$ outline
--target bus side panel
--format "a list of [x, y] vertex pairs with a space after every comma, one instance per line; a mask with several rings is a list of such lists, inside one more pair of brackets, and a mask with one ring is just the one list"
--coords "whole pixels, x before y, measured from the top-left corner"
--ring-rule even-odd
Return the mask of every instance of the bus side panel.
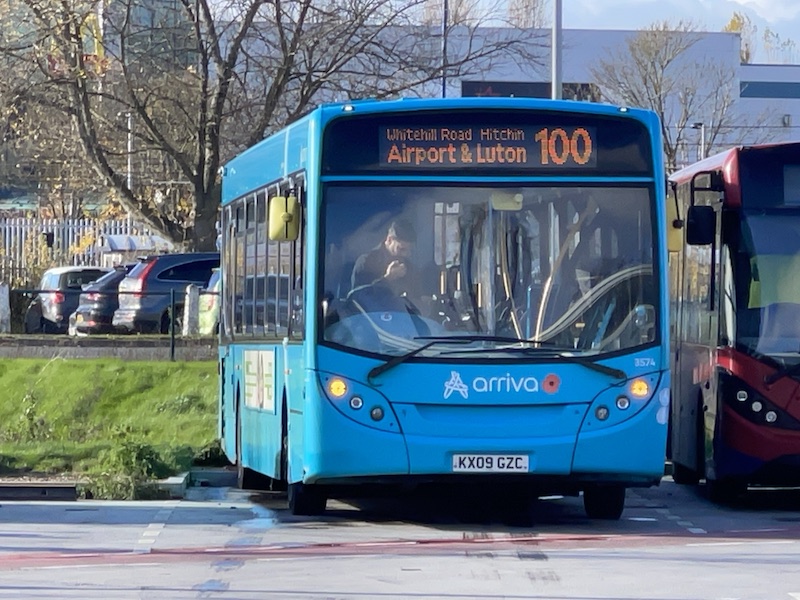
[[[718, 337], [718, 315], [720, 284], [720, 259], [712, 253], [712, 246], [695, 246], [684, 244], [680, 277], [677, 286], [679, 312], [676, 316], [676, 350], [673, 356], [673, 371], [674, 375], [671, 445], [671, 453], [673, 461], [699, 472], [700, 476], [713, 475], [714, 465], [712, 438], [717, 426], [717, 413], [715, 368]], [[684, 186], [678, 189], [685, 215], [689, 204], [688, 189]], [[716, 227], [717, 249], [720, 245], [720, 218], [717, 212]], [[713, 308], [710, 299], [712, 273], [715, 278]]]
[[219, 345], [219, 363], [220, 411], [218, 427], [223, 452], [231, 463], [235, 463], [237, 459], [236, 452], [236, 414], [235, 399], [236, 385], [234, 362], [231, 357], [228, 346]]
[[[242, 465], [271, 478], [280, 479], [283, 441], [282, 425], [284, 389], [288, 398], [300, 395], [301, 384], [291, 385], [292, 380], [286, 377], [287, 372], [301, 373], [302, 350], [300, 346], [291, 346], [285, 349], [280, 345], [258, 346], [236, 346], [232, 351], [236, 364], [241, 366], [235, 377], [240, 390], [242, 450]], [[285, 369], [287, 357], [292, 368]]]

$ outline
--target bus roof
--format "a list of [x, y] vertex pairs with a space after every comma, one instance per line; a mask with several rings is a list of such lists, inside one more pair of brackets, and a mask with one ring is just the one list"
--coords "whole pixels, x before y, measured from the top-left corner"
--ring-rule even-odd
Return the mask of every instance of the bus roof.
[[[252, 190], [257, 182], [287, 178], [308, 166], [319, 143], [317, 137], [328, 123], [348, 115], [397, 114], [439, 111], [492, 111], [531, 110], [545, 112], [558, 112], [601, 117], [620, 117], [641, 122], [649, 131], [658, 131], [658, 117], [655, 112], [640, 108], [630, 108], [616, 105], [578, 101], [534, 98], [484, 97], [457, 97], [453, 98], [417, 98], [393, 100], [378, 100], [372, 99], [322, 104], [286, 126], [278, 130], [225, 163], [222, 169], [223, 177], [222, 201], [223, 205]], [[280, 161], [265, 161], [264, 157], [269, 155], [281, 157]]]
[[646, 109], [626, 107], [604, 103], [595, 103], [582, 101], [511, 97], [455, 97], [451, 98], [406, 98], [394, 100], [380, 100], [370, 99], [333, 103], [321, 105], [317, 110], [327, 111], [388, 112], [412, 110], [433, 110], [467, 108], [515, 108], [565, 111], [600, 114], [611, 114], [628, 113], [640, 116], [652, 112]]
[[694, 163], [676, 171], [669, 176], [670, 181], [676, 183], [683, 183], [689, 181], [697, 173], [721, 170], [732, 161], [737, 161], [739, 153], [743, 151], [756, 151], [763, 149], [800, 145], [799, 141], [789, 141], [765, 144], [743, 145], [735, 146]]
[[227, 162], [227, 167], [249, 152], [254, 151], [274, 136], [279, 135], [284, 131], [315, 117], [321, 117], [323, 122], [327, 122], [338, 114], [347, 113], [365, 114], [383, 112], [412, 112], [430, 110], [479, 109], [533, 109], [545, 111], [549, 110], [601, 115], [629, 115], [650, 125], [656, 116], [654, 112], [644, 108], [630, 108], [617, 105], [581, 101], [534, 98], [494, 97], [456, 97], [452, 98], [407, 98], [395, 100], [385, 100], [367, 99], [323, 104], [249, 148]]
[[739, 166], [739, 159], [741, 154], [783, 147], [789, 148], [793, 146], [800, 146], [800, 142], [795, 141], [764, 144], [744, 145], [736, 146], [708, 157], [672, 173], [669, 177], [669, 181], [674, 184], [688, 184], [696, 174], [717, 171], [721, 173], [724, 187], [726, 206], [741, 207], [741, 190]]

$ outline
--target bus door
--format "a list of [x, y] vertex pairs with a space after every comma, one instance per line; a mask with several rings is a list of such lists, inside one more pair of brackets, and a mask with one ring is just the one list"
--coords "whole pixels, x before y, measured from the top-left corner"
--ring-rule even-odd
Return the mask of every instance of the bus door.
[[703, 476], [707, 459], [711, 458], [711, 446], [706, 444], [706, 432], [714, 432], [716, 417], [716, 383], [715, 368], [718, 337], [720, 220], [720, 196], [709, 172], [696, 175], [689, 185], [678, 186], [678, 195], [686, 216], [686, 235], [681, 264], [676, 266], [679, 278], [674, 316], [677, 341], [674, 354], [672, 432], [671, 452], [673, 461]]
[[681, 440], [678, 461], [697, 470], [702, 478], [709, 466], [713, 469], [711, 440], [717, 425], [716, 363], [719, 334], [718, 326], [721, 217], [721, 203], [715, 173], [701, 173], [694, 176], [691, 182], [686, 224], [686, 243], [684, 255], [678, 359], [678, 388], [680, 395], [680, 416], [677, 434]]

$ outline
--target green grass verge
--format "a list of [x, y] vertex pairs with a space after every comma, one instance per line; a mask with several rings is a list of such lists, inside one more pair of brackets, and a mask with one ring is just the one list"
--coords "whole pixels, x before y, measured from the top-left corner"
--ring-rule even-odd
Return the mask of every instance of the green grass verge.
[[109, 359], [14, 359], [0, 361], [0, 474], [23, 474], [31, 472], [72, 476], [87, 482], [87, 491], [95, 497], [133, 498], [144, 494], [145, 482], [187, 470], [194, 463], [223, 462], [216, 442], [218, 378], [216, 362], [138, 362]]

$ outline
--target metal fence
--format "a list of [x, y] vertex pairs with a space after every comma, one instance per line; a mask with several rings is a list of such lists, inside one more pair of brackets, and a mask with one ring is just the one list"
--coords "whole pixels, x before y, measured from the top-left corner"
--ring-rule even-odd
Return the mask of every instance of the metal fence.
[[44, 268], [56, 265], [101, 265], [101, 240], [107, 235], [149, 235], [149, 231], [127, 219], [52, 219], [12, 217], [0, 219], [0, 281], [33, 283], [30, 278], [39, 274]]

